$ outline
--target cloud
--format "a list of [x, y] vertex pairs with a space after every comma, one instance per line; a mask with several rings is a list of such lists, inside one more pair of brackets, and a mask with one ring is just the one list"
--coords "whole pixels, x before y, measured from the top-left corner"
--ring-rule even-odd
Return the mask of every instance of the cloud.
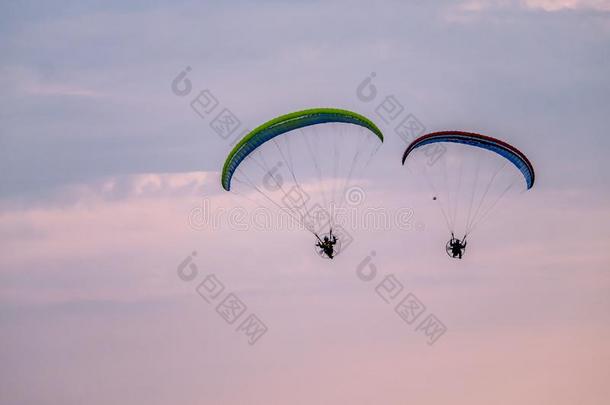
[[[506, 10], [522, 7], [529, 9], [537, 9], [552, 12], [566, 10], [589, 10], [605, 12], [610, 10], [610, 0], [470, 0], [457, 4], [459, 5], [450, 7], [454, 12], [465, 13], [460, 18], [464, 19], [467, 18], [467, 14], [478, 13], [489, 11], [505, 9]], [[459, 17], [454, 15], [455, 19]]]
[[610, 0], [522, 0], [522, 2], [527, 8], [536, 9], [541, 9], [548, 12], [554, 12], [564, 10], [589, 10], [606, 12], [610, 10]]
[[48, 84], [38, 85], [34, 84], [26, 87], [26, 92], [33, 95], [71, 96], [84, 97], [102, 97], [103, 93], [89, 89], [75, 86], [68, 84], [52, 83], [54, 84]]
[[[608, 376], [609, 235], [608, 105], [609, 81], [607, 2], [577, 1], [347, 2], [119, 2], [3, 2], [0, 14], [0, 122], [0, 343], [4, 360], [0, 369], [0, 391], [6, 403], [147, 403], [435, 403], [547, 403], [608, 403]], [[198, 117], [189, 105], [196, 92], [207, 88], [249, 128], [285, 112], [313, 106], [337, 106], [363, 113], [382, 126], [387, 139], [366, 172], [366, 207], [412, 208], [417, 229], [354, 229], [351, 250], [331, 262], [315, 255], [313, 235], [300, 230], [243, 228], [228, 224], [232, 208], [255, 209], [257, 205], [221, 190], [217, 173], [231, 146], [210, 129], [211, 117]], [[391, 93], [431, 131], [461, 128], [486, 133], [512, 142], [532, 158], [539, 178], [534, 189], [498, 209], [473, 235], [464, 261], [449, 260], [443, 249], [449, 234], [426, 189], [398, 162], [406, 145], [394, 132], [397, 123], [379, 123], [378, 102]], [[203, 276], [214, 274], [271, 327], [261, 343], [252, 348], [194, 290]], [[395, 315], [392, 305], [379, 298], [374, 287], [392, 273], [450, 328], [434, 348]], [[172, 79], [188, 65], [194, 93], [180, 98], [170, 91]], [[367, 103], [356, 98], [356, 87], [373, 71], [379, 98]], [[189, 284], [178, 278], [177, 267], [194, 253], [199, 278]], [[373, 251], [378, 278], [368, 283], [359, 279], [355, 271]], [[218, 221], [196, 217], [207, 208]], [[321, 188], [313, 184], [306, 185], [312, 194]]]

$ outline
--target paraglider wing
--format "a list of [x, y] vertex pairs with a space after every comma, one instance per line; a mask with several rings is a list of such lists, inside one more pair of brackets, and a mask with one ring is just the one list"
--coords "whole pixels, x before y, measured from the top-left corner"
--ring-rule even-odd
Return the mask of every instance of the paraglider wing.
[[328, 108], [316, 108], [296, 112], [284, 115], [276, 118], [261, 125], [252, 131], [241, 140], [229, 154], [224, 164], [222, 172], [221, 181], [222, 185], [225, 190], [229, 191], [231, 187], [231, 180], [235, 171], [242, 161], [255, 150], [266, 142], [278, 136], [291, 131], [313, 125], [325, 123], [345, 123], [357, 125], [368, 129], [372, 132], [383, 142], [383, 135], [377, 126], [367, 118], [363, 116], [353, 112], [345, 110]]
[[404, 153], [402, 160], [403, 165], [411, 152], [420, 147], [430, 144], [444, 142], [470, 145], [488, 150], [496, 153], [510, 161], [523, 175], [528, 189], [532, 187], [534, 183], [535, 177], [533, 166], [525, 155], [512, 145], [497, 139], [487, 136], [475, 133], [456, 131], [442, 131], [424, 135], [414, 140], [408, 147]]

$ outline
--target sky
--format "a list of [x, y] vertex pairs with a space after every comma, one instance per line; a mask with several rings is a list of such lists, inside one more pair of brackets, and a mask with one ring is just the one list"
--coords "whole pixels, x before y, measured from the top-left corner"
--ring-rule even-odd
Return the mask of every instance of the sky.
[[[610, 348], [610, 225], [610, 139], [606, 135], [610, 120], [610, 2], [606, 0], [354, 1], [315, 2], [119, 1], [1, 2], [0, 7], [0, 391], [1, 404], [271, 404], [408, 404], [605, 404], [609, 402]], [[302, 230], [264, 224], [279, 217], [273, 209], [254, 216], [257, 207], [245, 198], [222, 190], [219, 170], [237, 138], [268, 119], [291, 111], [321, 106], [344, 108], [371, 117], [385, 134], [385, 141], [358, 182], [357, 211], [374, 210], [409, 214], [386, 227], [350, 227], [353, 243], [333, 261], [316, 256], [311, 235]], [[508, 141], [526, 153], [536, 169], [535, 187], [507, 200], [473, 234], [463, 261], [452, 260], [442, 251], [449, 234], [425, 184], [398, 163], [407, 144], [379, 114], [379, 105], [391, 96], [428, 131], [455, 129], [486, 133]], [[218, 134], [213, 127], [214, 115], [223, 109], [240, 122], [234, 134]], [[218, 102], [214, 114], [197, 112], [192, 103], [204, 94]], [[419, 304], [417, 319], [401, 316], [399, 304], [404, 299]], [[384, 295], [384, 287], [401, 285], [396, 297]], [[229, 302], [237, 305], [239, 317], [224, 310]]]

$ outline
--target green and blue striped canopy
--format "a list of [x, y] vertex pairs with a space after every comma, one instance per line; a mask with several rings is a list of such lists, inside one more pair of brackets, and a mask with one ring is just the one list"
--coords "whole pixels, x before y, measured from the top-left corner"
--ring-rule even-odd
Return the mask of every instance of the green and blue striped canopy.
[[360, 126], [371, 131], [383, 142], [383, 135], [377, 126], [369, 119], [361, 115], [351, 111], [332, 108], [314, 108], [290, 113], [273, 119], [261, 125], [246, 135], [232, 150], [229, 154], [225, 162], [222, 170], [221, 181], [222, 186], [225, 190], [229, 191], [231, 187], [231, 180], [236, 170], [242, 161], [246, 158], [255, 150], [266, 142], [276, 137], [296, 129], [324, 123], [346, 123]]

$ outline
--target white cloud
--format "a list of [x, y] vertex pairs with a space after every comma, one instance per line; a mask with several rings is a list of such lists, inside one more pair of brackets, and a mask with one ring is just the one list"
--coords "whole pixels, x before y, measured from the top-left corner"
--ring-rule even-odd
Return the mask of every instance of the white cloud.
[[454, 6], [449, 7], [445, 16], [448, 20], [465, 22], [474, 19], [477, 14], [496, 9], [505, 9], [519, 7], [523, 7], [527, 9], [537, 9], [549, 12], [554, 12], [564, 10], [583, 10], [610, 11], [610, 0], [508, 0], [466, 0]]
[[542, 9], [549, 12], [564, 10], [587, 10], [606, 11], [610, 11], [610, 0], [523, 0], [524, 7], [535, 9]]

